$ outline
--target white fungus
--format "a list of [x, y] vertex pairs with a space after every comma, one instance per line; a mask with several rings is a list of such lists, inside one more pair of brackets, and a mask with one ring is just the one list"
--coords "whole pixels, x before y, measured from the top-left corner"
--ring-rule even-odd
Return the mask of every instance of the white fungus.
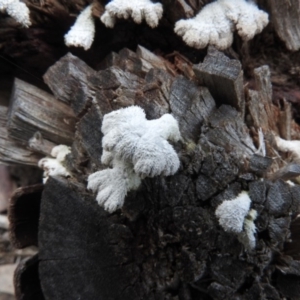
[[162, 175], [167, 176], [175, 174], [180, 165], [180, 161], [174, 149], [167, 141], [168, 140], [176, 142], [181, 139], [180, 133], [177, 121], [169, 114], [165, 114], [159, 119], [148, 121], [142, 108], [136, 106], [120, 109], [112, 112], [104, 116], [101, 130], [104, 135], [102, 140], [103, 152], [101, 159], [102, 163], [113, 168], [99, 171], [90, 175], [88, 179], [88, 188], [97, 193], [97, 202], [111, 213], [122, 206], [127, 192], [138, 188], [142, 178]]
[[134, 22], [140, 24], [144, 18], [149, 26], [153, 28], [158, 26], [159, 20], [161, 19], [163, 12], [163, 8], [161, 3], [153, 3], [149, 0], [113, 0], [105, 6], [105, 13], [101, 16], [101, 20], [107, 27], [112, 28], [114, 27], [117, 18], [129, 19], [127, 18], [131, 17]]
[[276, 144], [279, 151], [285, 152], [289, 152], [292, 154], [293, 158], [299, 160], [300, 158], [300, 140], [291, 140], [293, 141], [285, 140], [283, 139], [278, 136], [276, 136], [275, 139]]
[[91, 46], [94, 39], [95, 33], [95, 23], [92, 14], [92, 4], [91, 4], [82, 11], [77, 18], [75, 23], [71, 28], [67, 34], [65, 36], [65, 44], [68, 46], [82, 47], [86, 50], [88, 50]]
[[175, 25], [175, 32], [182, 37], [185, 43], [190, 46], [199, 49], [204, 48], [208, 45], [214, 45], [218, 50], [223, 50], [231, 46], [233, 39], [233, 34], [234, 30], [237, 30], [239, 35], [246, 41], [252, 39], [254, 35], [261, 32], [268, 23], [268, 14], [258, 9], [252, 2], [248, 2], [244, 0], [218, 0], [218, 1], [208, 4], [192, 19], [182, 20], [178, 21]]
[[242, 191], [235, 199], [223, 201], [217, 208], [215, 213], [218, 219], [219, 219], [219, 223], [225, 231], [238, 233], [242, 232], [243, 228], [244, 220], [250, 209], [251, 199], [246, 191]]
[[61, 176], [68, 177], [71, 175], [68, 170], [64, 167], [63, 163], [65, 159], [66, 155], [70, 153], [70, 147], [69, 147], [65, 145], [60, 145], [53, 147], [50, 155], [56, 158], [52, 158], [46, 157], [42, 159], [38, 162], [38, 166], [44, 170], [43, 179], [43, 183], [46, 183], [49, 178], [49, 176]]
[[5, 12], [19, 23], [25, 27], [29, 27], [31, 24], [29, 13], [30, 13], [28, 8], [25, 3], [21, 2], [18, 0], [0, 0], [0, 10], [1, 12]]

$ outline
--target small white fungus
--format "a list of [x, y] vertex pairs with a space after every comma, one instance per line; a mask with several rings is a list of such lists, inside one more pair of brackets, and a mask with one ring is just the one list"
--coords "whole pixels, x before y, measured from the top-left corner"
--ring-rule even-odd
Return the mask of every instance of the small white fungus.
[[71, 28], [67, 34], [65, 36], [65, 44], [68, 46], [82, 47], [86, 50], [88, 50], [91, 46], [94, 39], [95, 33], [95, 23], [92, 14], [92, 4], [91, 4], [82, 11], [77, 18], [75, 23]]
[[129, 0], [131, 1], [123, 0], [113, 0], [105, 6], [105, 11], [100, 20], [104, 23], [106, 27], [113, 28], [115, 24], [117, 18], [127, 19], [131, 17], [135, 23], [140, 24], [144, 18], [149, 26], [153, 28], [158, 26], [159, 20], [161, 19], [163, 12], [163, 8], [161, 3], [154, 3], [149, 0]]
[[26, 4], [18, 0], [0, 0], [0, 10], [1, 12], [5, 12], [19, 23], [25, 27], [29, 27], [31, 25], [30, 16], [29, 17], [30, 12]]
[[251, 200], [247, 192], [243, 190], [235, 199], [223, 201], [217, 208], [215, 212], [220, 224], [225, 231], [230, 232], [239, 233], [243, 231], [244, 220], [248, 213], [250, 208]]
[[43, 183], [46, 183], [50, 176], [62, 176], [67, 177], [71, 176], [71, 175], [68, 170], [64, 167], [63, 163], [65, 159], [66, 155], [70, 153], [70, 147], [69, 147], [65, 145], [60, 145], [53, 147], [50, 155], [56, 158], [52, 158], [46, 157], [42, 159], [38, 162], [38, 166], [44, 170], [43, 177]]

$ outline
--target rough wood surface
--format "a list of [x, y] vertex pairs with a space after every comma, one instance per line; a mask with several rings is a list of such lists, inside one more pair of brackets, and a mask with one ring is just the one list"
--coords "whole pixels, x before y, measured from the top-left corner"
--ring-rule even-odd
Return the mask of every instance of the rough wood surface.
[[[106, 62], [107, 69], [90, 72], [86, 65], [86, 79], [80, 83], [82, 89], [94, 94], [94, 100], [80, 111], [71, 155], [67, 158], [67, 165], [76, 170], [72, 179], [50, 178], [45, 187], [41, 200], [38, 235], [39, 256], [38, 263], [40, 284], [45, 299], [132, 299], [166, 300], [188, 299], [283, 299], [297, 294], [300, 277], [294, 267], [298, 263], [292, 254], [297, 244], [290, 240], [290, 227], [300, 209], [300, 189], [298, 185], [292, 186], [285, 182], [287, 171], [270, 180], [265, 176], [271, 165], [274, 171], [279, 170], [280, 164], [274, 165], [273, 159], [259, 154], [255, 131], [264, 124], [263, 131], [277, 130], [276, 111], [270, 101], [270, 86], [267, 68], [257, 69], [256, 91], [247, 93], [257, 102], [247, 101], [245, 122], [242, 112], [237, 110], [234, 103], [217, 105], [208, 88], [199, 85], [199, 81], [189, 79], [170, 70], [153, 69], [141, 71], [140, 58], [125, 49], [122, 53], [135, 59], [125, 63], [115, 59]], [[181, 170], [172, 177], [145, 178], [139, 190], [128, 194], [123, 209], [111, 215], [97, 205], [92, 194], [86, 190], [86, 178], [91, 172], [101, 169], [101, 122], [105, 113], [132, 104], [141, 105], [145, 110], [148, 118], [156, 118], [169, 111], [178, 120], [184, 140], [174, 146], [181, 159]], [[233, 198], [243, 190], [248, 190], [252, 201], [251, 207], [258, 212], [256, 246], [252, 251], [246, 250], [235, 235], [225, 232], [219, 225], [215, 213], [216, 207], [223, 201]], [[264, 104], [261, 117], [256, 117], [254, 106], [259, 104], [259, 98]], [[75, 59], [69, 55], [63, 59], [70, 69], [74, 68]], [[288, 291], [282, 283], [289, 280], [293, 276]], [[75, 107], [70, 101], [82, 103], [82, 99], [78, 97], [67, 100]], [[275, 119], [269, 122], [260, 118], [268, 118], [275, 113]], [[131, 101], [116, 100], [122, 95]], [[58, 90], [65, 87], [57, 80]], [[227, 59], [219, 61], [227, 66]], [[232, 93], [241, 90], [232, 88]], [[289, 252], [285, 253], [288, 244]]]
[[289, 50], [296, 51], [300, 49], [300, 6], [298, 0], [280, 1], [267, 0], [270, 9], [271, 15], [271, 19], [277, 33], [280, 39], [284, 41], [286, 46]]
[[1, 106], [0, 109], [0, 159], [1, 163], [6, 164], [19, 164], [36, 166], [41, 156], [38, 154], [26, 149], [20, 144], [16, 141], [12, 139], [9, 135], [7, 128], [7, 114], [8, 108]]
[[18, 79], [16, 79], [14, 85], [10, 101], [7, 126], [10, 137], [19, 142], [27, 145], [30, 138], [38, 131], [47, 139], [57, 144], [65, 144], [70, 145], [73, 141], [76, 118], [74, 114], [67, 105], [57, 100], [51, 95], [41, 90]]
[[39, 300], [43, 300], [45, 299], [42, 292], [39, 280], [38, 267], [38, 255], [35, 255], [30, 258], [23, 259], [18, 266], [15, 272], [14, 277], [15, 293], [16, 299], [29, 300], [34, 299]]
[[38, 241], [37, 237], [38, 233], [38, 221], [40, 209], [40, 200], [43, 189], [43, 184], [38, 184], [33, 186], [23, 187], [16, 189], [12, 196], [10, 200], [9, 214], [8, 215], [10, 222], [10, 234], [11, 240], [15, 248], [24, 248], [30, 246], [38, 246]]
[[[30, 207], [31, 202], [41, 203], [41, 211], [34, 204], [33, 211], [24, 210], [25, 215], [15, 214], [16, 224], [31, 215], [25, 228], [28, 240], [39, 245], [40, 256], [21, 264], [16, 274], [16, 299], [92, 299], [203, 300], [298, 299], [300, 294], [299, 251], [299, 208], [300, 190], [296, 180], [299, 173], [299, 164], [290, 160], [290, 156], [279, 152], [274, 145], [274, 133], [286, 139], [299, 139], [300, 127], [292, 121], [292, 113], [299, 117], [300, 94], [299, 89], [299, 53], [290, 54], [299, 48], [299, 6], [297, 0], [283, 1], [259, 0], [255, 1], [271, 14], [271, 23], [260, 35], [245, 43], [235, 34], [233, 46], [223, 54], [210, 49], [206, 57], [206, 50], [196, 50], [186, 46], [180, 37], [174, 33], [174, 23], [180, 19], [190, 18], [211, 0], [163, 0], [164, 14], [158, 28], [151, 29], [144, 22], [138, 25], [130, 20], [118, 20], [113, 30], [107, 28], [97, 19], [95, 40], [90, 51], [65, 46], [63, 36], [71, 27], [80, 11], [93, 1], [87, 0], [27, 0], [33, 26], [27, 29], [23, 28], [6, 15], [0, 15], [0, 78], [17, 77], [45, 88], [40, 79], [48, 67], [52, 65], [44, 77], [54, 96], [46, 95], [72, 115], [73, 126], [68, 135], [62, 132], [65, 125], [60, 123], [52, 132], [53, 105], [32, 105], [25, 115], [19, 114], [20, 102], [11, 103], [16, 107], [7, 132], [6, 119], [2, 127], [5, 142], [0, 151], [0, 161], [36, 165], [40, 153], [47, 155], [52, 145], [63, 142], [73, 146], [64, 164], [73, 172], [72, 179], [50, 178], [43, 193], [21, 195], [19, 204]], [[170, 111], [179, 122], [184, 140], [173, 145], [180, 156], [181, 166], [176, 176], [145, 179], [139, 190], [128, 194], [123, 209], [110, 215], [97, 205], [92, 194], [85, 189], [87, 176], [101, 168], [101, 124], [103, 116], [110, 111], [133, 104], [144, 107], [148, 119], [154, 119]], [[224, 232], [215, 215], [216, 208], [222, 201], [234, 198], [242, 190], [248, 190], [252, 201], [251, 207], [258, 212], [256, 240], [256, 249], [248, 252], [234, 235]], [[44, 92], [36, 90], [29, 96], [17, 95], [23, 102], [43, 103]], [[95, 0], [94, 16], [99, 17], [107, 1]], [[27, 143], [38, 131], [42, 134], [45, 144], [36, 139], [28, 152]], [[14, 66], [7, 77], [1, 66]], [[47, 112], [34, 116], [37, 108]], [[284, 99], [294, 103], [291, 109]], [[20, 245], [27, 240], [21, 234]], [[41, 120], [48, 124], [46, 129], [41, 125]]]
[[208, 87], [212, 95], [218, 104], [223, 103], [231, 105], [237, 109], [244, 115], [245, 106], [243, 86], [243, 73], [241, 63], [237, 60], [230, 59], [223, 54], [212, 47], [209, 47], [208, 54], [203, 62], [193, 68], [195, 75], [200, 81], [203, 84]]

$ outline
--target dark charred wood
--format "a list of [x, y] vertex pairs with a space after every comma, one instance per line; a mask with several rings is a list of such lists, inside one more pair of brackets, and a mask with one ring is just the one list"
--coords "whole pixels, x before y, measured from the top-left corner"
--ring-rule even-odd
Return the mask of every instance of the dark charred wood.
[[[291, 232], [299, 212], [299, 188], [282, 181], [298, 173], [282, 169], [272, 177], [268, 176], [286, 165], [266, 135], [273, 132], [285, 138], [297, 137], [296, 125], [290, 126], [291, 109], [284, 104], [280, 109], [272, 104], [271, 71], [266, 67], [254, 70], [255, 81], [248, 92], [245, 104], [243, 72], [240, 62], [210, 48], [204, 62], [192, 67], [192, 63], [180, 55], [185, 55], [195, 63], [204, 57], [205, 51], [197, 51], [185, 46], [173, 29], [175, 21], [195, 15], [208, 1], [181, 0], [175, 1], [164, 0], [165, 13], [158, 29], [149, 29], [145, 24], [137, 25], [130, 21], [118, 21], [113, 31], [108, 29], [98, 22], [93, 49], [87, 52], [70, 48], [89, 64], [68, 53], [48, 70], [44, 77], [55, 97], [39, 91], [30, 92], [30, 98], [14, 92], [8, 129], [10, 136], [27, 146], [27, 142], [38, 131], [42, 133], [45, 143], [38, 139], [31, 140], [31, 149], [36, 153], [48, 154], [53, 144], [63, 143], [72, 146], [72, 153], [66, 158], [66, 165], [74, 175], [71, 179], [50, 178], [43, 193], [40, 214], [36, 213], [30, 217], [39, 225], [39, 240], [40, 255], [37, 263], [33, 263], [35, 272], [38, 267], [40, 276], [32, 275], [41, 285], [45, 299], [164, 299], [168, 300], [203, 299], [283, 299], [297, 295], [300, 274], [298, 272], [297, 240]], [[174, 177], [146, 178], [139, 190], [128, 194], [122, 210], [110, 215], [97, 205], [93, 195], [85, 190], [87, 176], [93, 171], [101, 169], [102, 140], [101, 125], [103, 116], [113, 110], [136, 104], [144, 108], [148, 119], [158, 118], [165, 113], [172, 113], [179, 123], [184, 140], [174, 146], [181, 159], [181, 169]], [[11, 57], [24, 57], [26, 52], [35, 53], [47, 58], [39, 69], [39, 73], [68, 51], [63, 44], [63, 36], [74, 22], [75, 17], [90, 1], [48, 1], [29, 4], [36, 29], [21, 30], [17, 28], [6, 31], [4, 40], [24, 32], [24, 41], [15, 40], [11, 47]], [[214, 211], [222, 201], [235, 198], [242, 190], [249, 191], [252, 202], [251, 207], [259, 213], [256, 221], [256, 248], [248, 252], [235, 235], [225, 232], [219, 225]], [[48, 99], [73, 121], [66, 131], [63, 123], [56, 124], [53, 132], [35, 120], [41, 120], [52, 126], [52, 113], [61, 121], [65, 119], [43, 97]], [[27, 291], [34, 288], [30, 282], [26, 283], [30, 273], [24, 272], [23, 296], [33, 297]], [[26, 110], [26, 119], [19, 117], [21, 103], [32, 103], [33, 112]], [[262, 128], [267, 156], [262, 155], [258, 132]], [[241, 53], [239, 39], [229, 51], [236, 58]], [[169, 54], [166, 59], [139, 46], [134, 52], [138, 43], [156, 50], [160, 54]], [[100, 1], [93, 12], [98, 18], [103, 10], [104, 2]], [[39, 114], [34, 115], [39, 103], [46, 103]], [[33, 225], [27, 236], [35, 236], [37, 227]], [[42, 22], [51, 29], [40, 29]], [[7, 46], [3, 43], [2, 48], [8, 53]], [[19, 197], [28, 200], [30, 194]], [[46, 108], [48, 114], [45, 119], [43, 112]], [[291, 279], [287, 287], [282, 283]], [[270, 168], [271, 157], [274, 162]]]
[[9, 207], [9, 211], [8, 215], [10, 223], [10, 234], [11, 240], [15, 248], [24, 248], [28, 246], [38, 246], [38, 240], [37, 238], [38, 234], [38, 228], [40, 209], [40, 201], [43, 189], [42, 183], [37, 185], [23, 187], [16, 189], [12, 196], [10, 200]]
[[31, 258], [27, 258], [20, 262], [15, 272], [14, 277], [15, 293], [16, 299], [21, 300], [34, 300], [32, 299], [41, 300], [45, 300], [41, 289], [38, 271], [38, 263], [39, 265], [38, 255], [36, 255]]
[[245, 102], [243, 86], [243, 73], [241, 64], [238, 60], [230, 59], [222, 53], [218, 51], [213, 47], [209, 47], [208, 54], [203, 62], [193, 68], [195, 75], [199, 81], [207, 87], [215, 100], [219, 104], [228, 104], [234, 107], [244, 115], [245, 109]]
[[[198, 82], [172, 72], [168, 69], [160, 70], [155, 67], [142, 71], [138, 55], [126, 49], [105, 61], [106, 69], [90, 72], [80, 88], [94, 94], [94, 100], [86, 107], [79, 96], [69, 100], [70, 105], [81, 107], [72, 152], [67, 158], [66, 165], [75, 170], [73, 178], [69, 180], [57, 177], [49, 179], [43, 192], [40, 210], [38, 234], [40, 282], [45, 299], [131, 299], [190, 299], [259, 299], [265, 295], [272, 299], [283, 299], [283, 295], [290, 295], [275, 278], [294, 276], [296, 285], [300, 276], [296, 271], [298, 264], [296, 250], [298, 243], [291, 240], [291, 231], [300, 207], [300, 189], [283, 181], [287, 178], [282, 174], [270, 181], [264, 178], [272, 159], [256, 154], [257, 150], [241, 112], [231, 105], [222, 104], [217, 107], [208, 89], [200, 86]], [[97, 205], [93, 195], [85, 189], [85, 178], [93, 171], [101, 169], [102, 140], [101, 125], [103, 116], [113, 110], [134, 104], [141, 105], [145, 110], [148, 118], [156, 118], [170, 111], [178, 121], [185, 141], [175, 145], [182, 162], [180, 171], [172, 177], [145, 178], [139, 190], [127, 194], [124, 207], [112, 215]], [[235, 198], [242, 190], [248, 190], [252, 201], [251, 207], [259, 213], [256, 221], [256, 248], [250, 251], [245, 249], [234, 234], [225, 232], [219, 225], [215, 213], [216, 208], [222, 201]], [[268, 105], [266, 119], [275, 111], [270, 101], [269, 77], [265, 76], [264, 82], [258, 76], [256, 96]], [[71, 70], [76, 60], [71, 55], [63, 59]], [[266, 125], [265, 130], [277, 125], [257, 118]], [[127, 60], [122, 67], [119, 58], [122, 54]], [[122, 95], [132, 102], [124, 100], [114, 101]], [[58, 90], [63, 83], [57, 82]]]

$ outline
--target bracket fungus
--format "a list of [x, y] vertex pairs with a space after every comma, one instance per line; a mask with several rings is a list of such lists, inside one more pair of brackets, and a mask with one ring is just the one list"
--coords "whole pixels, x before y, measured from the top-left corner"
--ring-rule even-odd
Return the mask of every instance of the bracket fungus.
[[101, 130], [104, 135], [102, 141], [103, 151], [101, 159], [102, 163], [112, 168], [99, 171], [92, 174], [88, 177], [88, 189], [98, 193], [96, 199], [100, 205], [110, 212], [112, 212], [123, 206], [124, 199], [128, 191], [136, 189], [139, 187], [142, 178], [162, 175], [167, 176], [175, 174], [179, 168], [180, 162], [177, 154], [167, 140], [175, 142], [179, 141], [181, 137], [177, 122], [171, 114], [166, 114], [155, 120], [147, 120], [143, 109], [137, 106], [132, 106], [114, 111], [104, 116]]
[[49, 178], [49, 176], [63, 176], [67, 177], [71, 175], [70, 174], [63, 164], [63, 163], [65, 159], [66, 155], [70, 153], [70, 147], [69, 147], [65, 145], [59, 145], [52, 148], [51, 154], [52, 158], [47, 157], [43, 158], [38, 162], [38, 166], [44, 170], [43, 179], [43, 183], [46, 183]]
[[258, 9], [254, 3], [243, 0], [219, 0], [205, 6], [194, 18], [185, 20], [179, 20], [175, 25], [175, 32], [182, 37], [185, 43], [190, 46], [199, 49], [204, 48], [208, 45], [214, 45], [218, 50], [223, 50], [231, 46], [233, 39], [233, 33], [235, 29], [245, 42], [246, 41], [252, 39], [257, 34], [261, 32], [268, 23], [268, 14], [263, 11]]

